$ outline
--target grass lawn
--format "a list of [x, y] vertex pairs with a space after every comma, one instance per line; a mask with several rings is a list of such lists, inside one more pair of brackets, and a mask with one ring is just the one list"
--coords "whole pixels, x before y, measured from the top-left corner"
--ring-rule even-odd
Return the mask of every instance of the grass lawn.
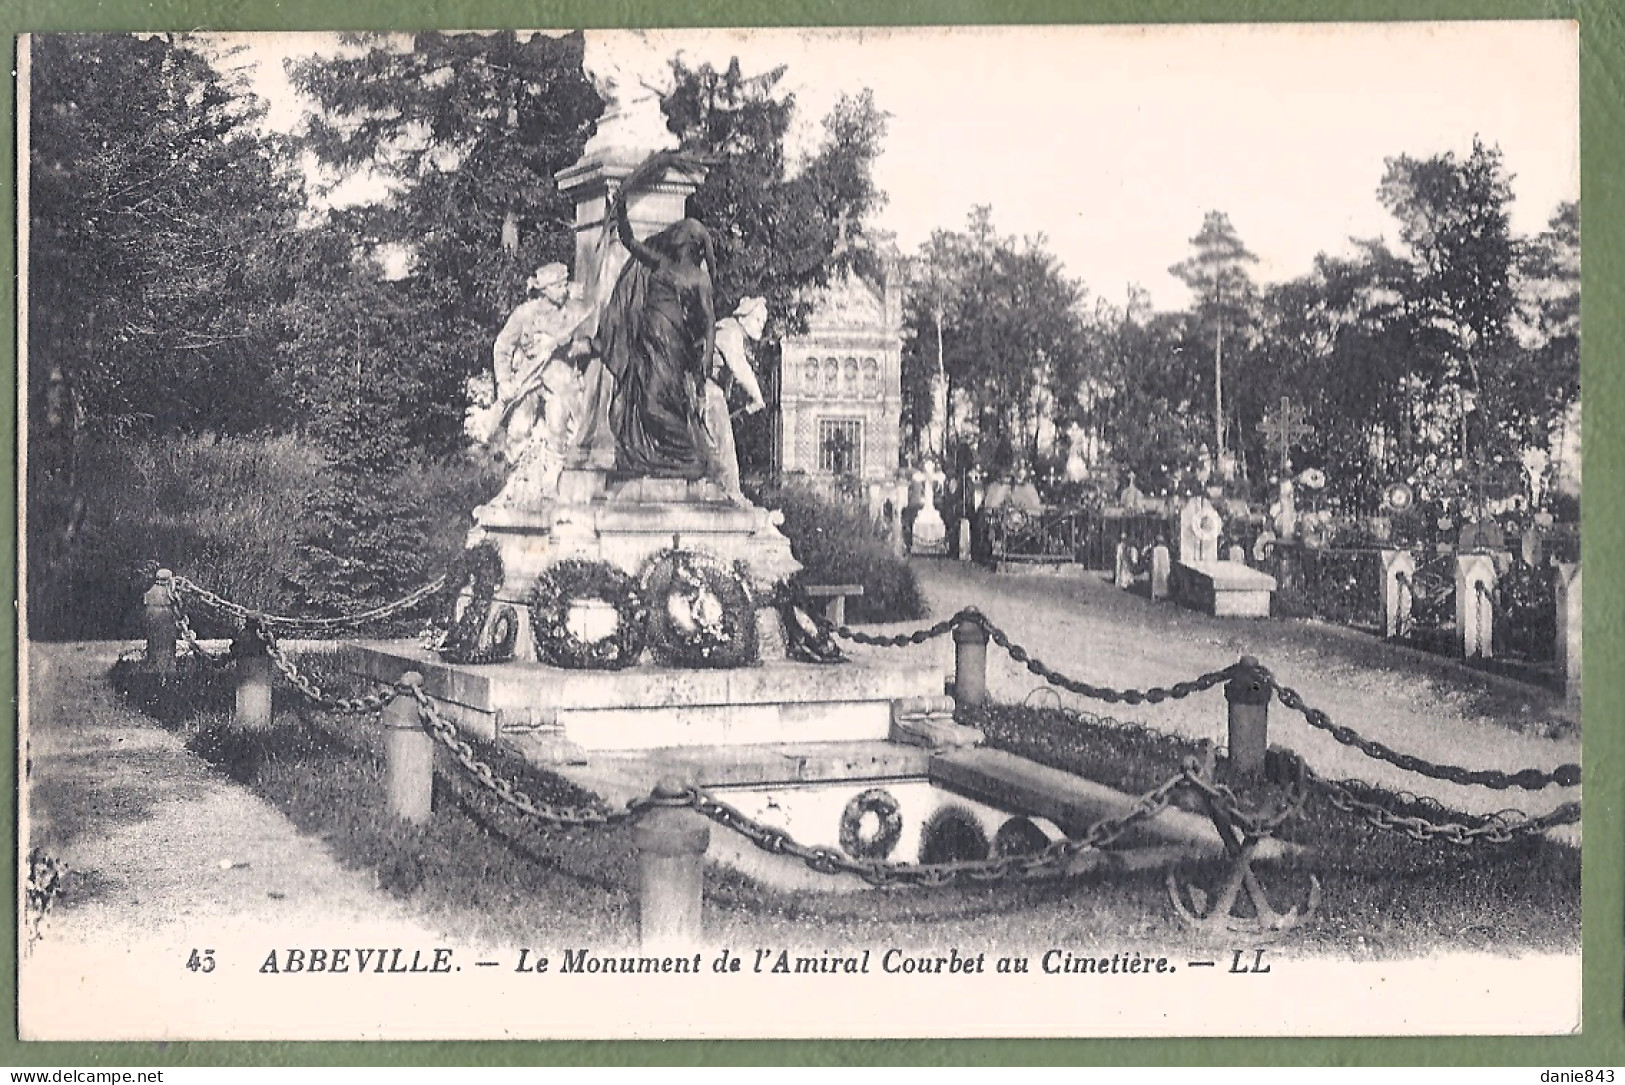
[[[300, 707], [292, 689], [279, 689], [279, 723], [270, 731], [246, 735], [231, 728], [229, 675], [196, 671], [166, 703], [148, 703], [165, 726], [181, 732], [194, 752], [283, 811], [302, 831], [321, 837], [344, 864], [374, 872], [381, 889], [411, 901], [433, 921], [494, 944], [613, 947], [635, 939], [635, 871], [629, 828], [537, 829], [487, 794], [443, 758], [431, 825], [414, 830], [384, 814], [382, 736], [375, 717], [353, 717]], [[1377, 830], [1313, 796], [1281, 835], [1312, 846], [1313, 854], [1289, 864], [1261, 865], [1261, 879], [1278, 911], [1303, 902], [1312, 872], [1324, 887], [1320, 912], [1310, 924], [1281, 938], [1280, 952], [1361, 958], [1418, 955], [1441, 950], [1578, 951], [1580, 939], [1580, 858], [1578, 850], [1535, 836], [1504, 845], [1421, 842]], [[1162, 872], [1105, 872], [1025, 883], [834, 894], [780, 892], [715, 866], [707, 877], [707, 938], [733, 945], [966, 945], [997, 949], [1200, 951], [1212, 945], [1172, 914]], [[979, 719], [992, 744], [1139, 794], [1168, 778], [1196, 747], [1180, 738], [1049, 708], [998, 706]], [[558, 803], [586, 800], [574, 786], [497, 749], [479, 754], [533, 796]], [[333, 693], [353, 693], [322, 659], [301, 666]], [[1199, 863], [1180, 873], [1209, 889], [1223, 876], [1217, 863]], [[1267, 803], [1276, 789], [1262, 784], [1248, 798]], [[1433, 807], [1434, 820], [1459, 820]]]

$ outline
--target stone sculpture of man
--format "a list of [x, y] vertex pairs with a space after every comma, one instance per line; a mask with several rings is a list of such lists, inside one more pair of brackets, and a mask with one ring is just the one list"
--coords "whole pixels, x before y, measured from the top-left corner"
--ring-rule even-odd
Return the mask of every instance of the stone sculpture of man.
[[553, 493], [576, 420], [580, 380], [577, 366], [586, 358], [590, 346], [581, 326], [585, 307], [571, 296], [568, 269], [560, 262], [540, 267], [527, 283], [528, 299], [512, 310], [493, 346], [493, 372], [496, 401], [470, 419], [470, 433], [502, 456], [512, 466], [508, 482], [494, 504], [511, 505]]
[[731, 315], [716, 324], [714, 353], [703, 393], [702, 421], [711, 446], [712, 477], [735, 502], [742, 504], [747, 502], [740, 488], [740, 473], [727, 398], [719, 380], [725, 370], [747, 397], [745, 413], [756, 413], [767, 406], [748, 357], [747, 343], [759, 340], [764, 332], [767, 315], [765, 298], [751, 297], [742, 300]]

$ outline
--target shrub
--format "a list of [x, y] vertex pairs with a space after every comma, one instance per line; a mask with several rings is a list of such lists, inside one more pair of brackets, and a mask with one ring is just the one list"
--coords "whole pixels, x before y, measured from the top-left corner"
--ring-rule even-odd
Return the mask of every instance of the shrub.
[[[134, 574], [143, 562], [161, 563], [226, 596], [257, 607], [276, 610], [290, 602], [284, 578], [296, 564], [297, 524], [290, 512], [315, 486], [321, 458], [293, 437], [220, 437], [206, 436], [153, 439], [109, 439], [86, 443], [80, 450], [75, 483], [84, 517], [70, 544], [48, 550], [54, 526], [36, 514], [29, 517], [29, 628], [31, 635], [51, 640], [135, 636], [140, 632], [138, 605], [145, 585]], [[33, 488], [30, 501], [44, 495]], [[55, 561], [39, 557], [51, 551]]]
[[[500, 486], [501, 472], [473, 456], [423, 462], [403, 460], [378, 481], [339, 477], [309, 444], [291, 435], [271, 437], [179, 437], [100, 441], [81, 448], [75, 484], [84, 516], [69, 545], [61, 545], [59, 522], [35, 508], [42, 485], [35, 479], [30, 491], [28, 586], [29, 635], [42, 639], [124, 638], [141, 635], [139, 600], [148, 583], [137, 578], [137, 567], [159, 563], [236, 602], [276, 613], [352, 612], [389, 595], [398, 579], [403, 593], [442, 570], [462, 547], [472, 511]], [[339, 543], [336, 534], [321, 556], [309, 544], [326, 519], [351, 521], [367, 512], [374, 528], [361, 542]], [[361, 581], [378, 584], [374, 594], [345, 592], [339, 576], [328, 579], [329, 592], [319, 597], [306, 586], [320, 582], [313, 567], [324, 559]], [[201, 636], [227, 635], [231, 628], [194, 607], [188, 612]], [[411, 532], [393, 532], [397, 515], [416, 524]]]
[[796, 579], [807, 584], [860, 583], [866, 589], [862, 597], [848, 600], [848, 620], [880, 622], [919, 619], [928, 612], [914, 573], [905, 560], [893, 553], [885, 528], [871, 520], [864, 509], [854, 503], [827, 498], [802, 482], [758, 485], [751, 497], [762, 506], [779, 510], [784, 515], [783, 532], [789, 538], [794, 556], [805, 567]]

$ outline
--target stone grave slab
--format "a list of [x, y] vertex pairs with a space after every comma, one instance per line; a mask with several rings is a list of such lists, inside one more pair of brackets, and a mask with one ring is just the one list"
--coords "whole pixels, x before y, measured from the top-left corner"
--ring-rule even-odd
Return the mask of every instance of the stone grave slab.
[[1174, 599], [1182, 605], [1217, 616], [1256, 617], [1270, 617], [1272, 596], [1277, 586], [1274, 578], [1238, 562], [1220, 561], [1180, 562], [1173, 564], [1170, 587]]

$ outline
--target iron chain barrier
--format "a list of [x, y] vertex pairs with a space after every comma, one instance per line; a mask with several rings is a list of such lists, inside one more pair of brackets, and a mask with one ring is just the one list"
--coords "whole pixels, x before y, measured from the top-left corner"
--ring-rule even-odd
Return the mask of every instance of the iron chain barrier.
[[[1214, 777], [1214, 749], [1207, 744], [1202, 757], [1184, 757], [1179, 770], [1138, 798], [1124, 815], [1095, 822], [1077, 839], [1062, 839], [1031, 853], [935, 863], [908, 863], [851, 857], [838, 847], [802, 844], [783, 829], [759, 822], [702, 788], [656, 789], [616, 810], [599, 801], [569, 806], [536, 799], [481, 759], [419, 685], [401, 685], [354, 698], [329, 697], [294, 664], [279, 644], [272, 627], [304, 631], [337, 629], [383, 618], [415, 606], [445, 587], [444, 575], [389, 604], [343, 618], [303, 619], [266, 615], [225, 599], [179, 576], [173, 578], [172, 604], [181, 636], [203, 659], [220, 662], [198, 643], [180, 601], [184, 593], [243, 622], [282, 674], [308, 699], [334, 711], [369, 714], [405, 694], [415, 698], [419, 723], [474, 782], [521, 815], [546, 825], [575, 828], [623, 824], [659, 807], [687, 809], [744, 837], [762, 851], [795, 859], [817, 873], [853, 875], [875, 885], [938, 886], [1027, 880], [1065, 873], [1081, 853], [1103, 851], [1135, 825], [1163, 812], [1182, 789], [1201, 795], [1214, 815], [1250, 838], [1270, 837], [1301, 813], [1311, 793], [1381, 831], [1399, 833], [1419, 842], [1440, 839], [1460, 845], [1501, 844], [1580, 821], [1580, 802], [1568, 802], [1539, 817], [1510, 811], [1481, 818], [1457, 814], [1442, 806], [1356, 780], [1331, 780], [1313, 771], [1296, 752], [1272, 747], [1272, 778], [1285, 787], [1284, 797], [1272, 810], [1255, 809]], [[827, 621], [810, 606], [802, 611], [822, 634], [876, 647], [916, 646], [946, 634], [965, 622], [974, 622], [1014, 660], [1055, 687], [1108, 703], [1149, 704], [1188, 697], [1246, 673], [1266, 683], [1283, 704], [1344, 744], [1410, 772], [1459, 784], [1538, 790], [1552, 784], [1570, 788], [1580, 783], [1580, 766], [1568, 763], [1550, 771], [1529, 769], [1514, 773], [1441, 765], [1397, 751], [1334, 722], [1262, 667], [1244, 661], [1168, 687], [1120, 690], [1071, 679], [1030, 654], [976, 608], [964, 608], [948, 619], [909, 633], [875, 636]], [[1414, 811], [1437, 809], [1433, 818]]]
[[[1446, 819], [1458, 816], [1441, 805], [1412, 796], [1388, 791], [1357, 780], [1332, 780], [1306, 769], [1308, 786], [1337, 809], [1360, 817], [1376, 830], [1402, 834], [1417, 842], [1440, 840], [1464, 846], [1478, 843], [1508, 844], [1519, 838], [1544, 833], [1557, 827], [1579, 823], [1581, 816], [1581, 803], [1568, 801], [1544, 815], [1531, 816], [1515, 810], [1503, 811], [1468, 822]], [[1404, 811], [1419, 806], [1436, 813], [1434, 818]]]
[[1166, 700], [1181, 699], [1213, 688], [1239, 674], [1239, 663], [1169, 687], [1122, 690], [1089, 684], [1061, 673], [1034, 656], [974, 606], [963, 608], [948, 619], [910, 633], [882, 636], [863, 633], [844, 625], [836, 625], [820, 615], [809, 605], [802, 605], [805, 615], [823, 633], [865, 645], [881, 647], [901, 647], [921, 644], [948, 633], [963, 622], [974, 622], [1016, 662], [1047, 682], [1081, 696], [1114, 704], [1158, 704]]
[[1335, 724], [1324, 711], [1307, 705], [1297, 691], [1280, 683], [1266, 668], [1260, 667], [1261, 678], [1272, 687], [1284, 706], [1301, 714], [1311, 726], [1329, 732], [1338, 742], [1356, 749], [1368, 756], [1394, 765], [1409, 772], [1462, 785], [1471, 785], [1500, 790], [1515, 788], [1536, 791], [1553, 784], [1563, 787], [1577, 787], [1581, 781], [1581, 766], [1573, 763], [1563, 764], [1550, 771], [1531, 768], [1512, 773], [1496, 770], [1471, 770], [1457, 766], [1438, 764], [1416, 756], [1401, 753], [1377, 741], [1365, 738], [1349, 727]]
[[217, 613], [228, 615], [240, 622], [255, 620], [266, 626], [293, 632], [319, 634], [351, 629], [372, 622], [381, 620], [416, 607], [445, 588], [447, 577], [443, 574], [395, 600], [355, 614], [326, 618], [300, 617], [268, 614], [232, 601], [202, 587], [184, 576], [176, 575], [171, 578], [176, 595], [189, 594]]
[[270, 628], [263, 625], [253, 625], [253, 630], [273, 664], [304, 697], [319, 705], [344, 714], [368, 714], [381, 709], [395, 699], [399, 691], [387, 687], [370, 694], [352, 698], [339, 698], [328, 696], [307, 676], [301, 672], [280, 646]]

